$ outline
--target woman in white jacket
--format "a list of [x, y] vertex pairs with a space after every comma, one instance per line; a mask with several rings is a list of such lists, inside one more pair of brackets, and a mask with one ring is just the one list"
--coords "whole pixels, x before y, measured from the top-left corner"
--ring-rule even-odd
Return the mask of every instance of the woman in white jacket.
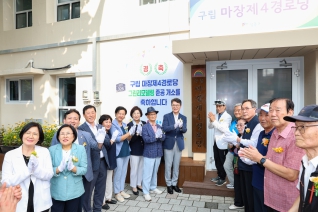
[[10, 151], [5, 154], [5, 156], [2, 168], [2, 183], [6, 183], [9, 186], [13, 186], [20, 185], [22, 190], [22, 198], [17, 205], [16, 211], [20, 212], [48, 212], [52, 204], [52, 201], [50, 193], [50, 180], [53, 175], [53, 169], [50, 154], [47, 148], [36, 146], [43, 142], [44, 138], [44, 134], [41, 125], [34, 122], [30, 122], [23, 127], [19, 135], [19, 136], [23, 143], [19, 148]]

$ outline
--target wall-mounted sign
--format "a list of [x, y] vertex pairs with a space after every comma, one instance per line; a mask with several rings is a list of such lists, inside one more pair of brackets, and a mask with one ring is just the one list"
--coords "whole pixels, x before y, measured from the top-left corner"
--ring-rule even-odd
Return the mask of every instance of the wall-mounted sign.
[[318, 26], [318, 0], [224, 0], [220, 1], [204, 0], [190, 0], [190, 38], [201, 37], [205, 37], [229, 35], [279, 31], [297, 29], [301, 28], [316, 27]]

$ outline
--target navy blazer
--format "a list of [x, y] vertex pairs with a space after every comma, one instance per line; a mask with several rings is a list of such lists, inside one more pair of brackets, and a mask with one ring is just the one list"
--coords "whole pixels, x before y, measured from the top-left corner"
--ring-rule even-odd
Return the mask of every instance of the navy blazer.
[[[106, 132], [106, 135], [104, 141], [104, 145], [103, 145], [101, 150], [93, 150], [91, 155], [92, 163], [92, 167], [93, 171], [97, 171], [99, 169], [100, 163], [100, 151], [102, 151], [104, 155], [107, 166], [110, 167], [110, 165], [106, 148], [109, 148], [110, 144], [110, 139]], [[83, 124], [78, 127], [78, 129], [90, 133], [95, 142], [97, 143], [97, 141], [94, 134], [86, 122], [83, 123]], [[99, 124], [97, 124], [97, 130], [102, 128], [103, 126]]]
[[[77, 137], [79, 145], [80, 145], [84, 146], [86, 151], [87, 157], [87, 171], [85, 175], [86, 180], [89, 182], [93, 180], [93, 174], [91, 156], [91, 152], [92, 150], [99, 151], [98, 144], [92, 137], [88, 132], [77, 130]], [[53, 137], [51, 142], [51, 146], [61, 143], [57, 140], [56, 135], [58, 133], [55, 133]]]
[[[131, 149], [130, 154], [133, 155], [138, 156], [142, 156], [143, 154], [144, 144], [143, 139], [141, 135], [138, 135], [136, 134], [137, 128], [136, 126], [135, 133], [132, 137], [129, 143], [129, 145]], [[132, 121], [127, 124], [128, 128], [128, 132], [132, 126], [133, 128], [134, 122]], [[141, 121], [141, 123], [138, 123], [143, 125], [147, 123], [145, 121]]]
[[[116, 154], [116, 144], [115, 142], [107, 148], [107, 152], [110, 165], [108, 168], [107, 166], [108, 170], [113, 170], [117, 167]], [[111, 138], [111, 134], [110, 131], [106, 134], [108, 134], [109, 138]]]
[[165, 131], [166, 138], [163, 143], [163, 148], [166, 149], [170, 150], [174, 148], [175, 142], [177, 142], [178, 147], [181, 152], [184, 148], [184, 138], [183, 134], [187, 132], [187, 117], [179, 113], [178, 118], [179, 119], [181, 118], [183, 122], [183, 124], [182, 128], [177, 127], [175, 130], [174, 126], [175, 122], [174, 116], [172, 111], [171, 113], [165, 114], [163, 118], [163, 122], [162, 126], [164, 133]]
[[[157, 138], [155, 137], [155, 133], [150, 123], [146, 123], [148, 124], [143, 125], [142, 130], [142, 135], [144, 142], [144, 149], [143, 156], [149, 158], [154, 158], [161, 157], [163, 156], [162, 141], [164, 141], [165, 137], [165, 133], [164, 135], [163, 133], [161, 138]], [[157, 129], [161, 129], [161, 126], [157, 124], [156, 123]]]

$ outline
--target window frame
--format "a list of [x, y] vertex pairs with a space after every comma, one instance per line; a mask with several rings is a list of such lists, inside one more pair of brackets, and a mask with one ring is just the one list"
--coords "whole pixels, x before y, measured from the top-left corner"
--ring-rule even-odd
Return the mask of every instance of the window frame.
[[[17, 0], [14, 1], [14, 2], [15, 20], [15, 29], [21, 29], [29, 27], [32, 27], [33, 26], [33, 22], [32, 18], [33, 19], [32, 15], [33, 13], [32, 9], [33, 9], [33, 5], [32, 4], [31, 9], [27, 10], [19, 11], [18, 13], [17, 8]], [[17, 21], [17, 15], [22, 14], [26, 13], [24, 14], [26, 14], [26, 25], [27, 26], [18, 28]], [[29, 25], [29, 12], [31, 12], [32, 13], [31, 15], [32, 19], [31, 20], [32, 22], [30, 26]]]
[[[72, 18], [72, 13], [73, 13], [72, 9], [72, 5], [76, 3], [79, 3], [81, 6], [80, 1], [81, 0], [73, 0], [75, 1], [69, 0], [68, 1], [61, 3], [59, 3], [59, 0], [56, 0], [56, 21], [59, 22], [65, 21], [73, 19], [78, 19], [76, 18]], [[69, 5], [69, 19], [62, 20], [58, 20], [58, 8], [59, 6], [63, 6], [64, 5]], [[80, 12], [80, 16], [78, 18], [82, 17], [81, 16], [81, 10]]]
[[[33, 103], [34, 101], [34, 78], [32, 77], [10, 77], [5, 79], [5, 89], [6, 99], [6, 103], [13, 104], [17, 104], [22, 103], [20, 104], [29, 103]], [[31, 80], [31, 90], [32, 88], [31, 95], [31, 100], [21, 100], [21, 80]], [[18, 81], [18, 88], [19, 100], [10, 100], [10, 82], [12, 82], [13, 81]]]
[[[58, 123], [60, 126], [62, 122], [63, 124], [63, 117], [61, 121], [60, 118], [60, 113], [59, 115], [60, 110], [65, 110], [76, 109], [77, 106], [76, 101], [77, 95], [77, 91], [75, 88], [75, 106], [60, 106], [60, 102], [59, 100], [60, 96], [59, 92], [57, 93], [56, 98], [56, 106], [57, 110], [56, 111], [56, 115], [58, 122]], [[75, 78], [75, 87], [76, 85], [76, 76], [72, 75], [61, 75], [56, 77], [56, 87], [59, 91], [60, 81], [60, 79], [73, 78]]]

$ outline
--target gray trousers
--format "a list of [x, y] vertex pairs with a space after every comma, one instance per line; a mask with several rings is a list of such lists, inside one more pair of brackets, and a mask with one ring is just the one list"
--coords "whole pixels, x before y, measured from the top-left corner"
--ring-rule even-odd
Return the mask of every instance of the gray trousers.
[[225, 171], [229, 180], [230, 184], [234, 185], [234, 174], [233, 165], [234, 155], [230, 152], [228, 152], [226, 156], [226, 159], [223, 165]]
[[[177, 144], [176, 142], [172, 150], [170, 150], [164, 149], [165, 170], [165, 179], [167, 186], [176, 186], [178, 181], [179, 171], [179, 166], [181, 158], [181, 152], [178, 147]], [[171, 174], [171, 168], [173, 168], [172, 177]]]

